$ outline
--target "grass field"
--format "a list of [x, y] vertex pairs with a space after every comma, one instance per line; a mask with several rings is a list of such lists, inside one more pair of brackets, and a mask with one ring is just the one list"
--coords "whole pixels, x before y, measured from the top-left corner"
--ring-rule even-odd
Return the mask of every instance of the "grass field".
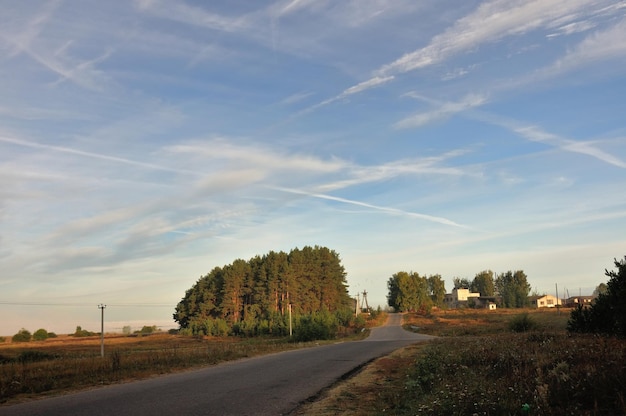
[[[301, 415], [418, 415], [626, 415], [626, 340], [588, 335], [569, 335], [565, 330], [570, 311], [544, 310], [501, 310], [493, 311], [466, 309], [434, 312], [425, 316], [405, 315], [405, 327], [441, 337], [428, 343], [414, 345], [376, 361], [355, 378], [332, 389], [318, 402], [305, 405], [295, 413]], [[535, 328], [525, 332], [511, 332], [511, 324], [521, 320], [534, 322]]]

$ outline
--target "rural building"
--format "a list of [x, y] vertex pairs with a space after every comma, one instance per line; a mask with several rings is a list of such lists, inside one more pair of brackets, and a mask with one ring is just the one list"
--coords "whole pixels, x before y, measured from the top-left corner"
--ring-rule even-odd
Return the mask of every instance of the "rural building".
[[565, 301], [565, 305], [568, 307], [575, 307], [579, 305], [586, 306], [590, 306], [592, 302], [595, 298], [595, 296], [575, 296], [569, 298]]
[[531, 307], [538, 308], [546, 308], [544, 307], [550, 308], [562, 305], [562, 301], [554, 296], [552, 295], [544, 295], [540, 296], [529, 296]]
[[480, 293], [472, 292], [466, 288], [456, 288], [452, 290], [452, 293], [445, 294], [444, 300], [445, 304], [450, 308], [457, 308], [461, 306], [468, 306], [468, 302], [471, 300], [474, 302], [476, 302], [480, 296]]
[[490, 310], [494, 310], [496, 309], [497, 301], [498, 301], [497, 297], [493, 296], [481, 296], [475, 299], [475, 307], [477, 308], [481, 308]]

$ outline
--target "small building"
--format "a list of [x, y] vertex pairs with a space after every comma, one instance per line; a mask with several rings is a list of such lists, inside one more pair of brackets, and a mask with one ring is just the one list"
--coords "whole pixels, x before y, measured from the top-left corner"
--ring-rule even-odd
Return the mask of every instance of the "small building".
[[491, 310], [496, 310], [497, 301], [498, 301], [497, 297], [493, 296], [481, 296], [477, 298], [476, 299], [475, 304], [476, 308], [479, 308]]
[[578, 307], [576, 306], [581, 305], [584, 307], [590, 306], [593, 301], [596, 297], [597, 296], [574, 296], [574, 297], [567, 298], [565, 302], [565, 306], [570, 307]]
[[450, 308], [457, 308], [463, 306], [470, 306], [467, 304], [471, 301], [475, 302], [480, 296], [480, 293], [474, 292], [470, 292], [469, 288], [454, 288], [452, 292], [445, 295], [444, 299], [444, 303]]
[[550, 308], [562, 305], [562, 301], [556, 297], [552, 295], [544, 295], [540, 296], [529, 296], [531, 307], [538, 308]]

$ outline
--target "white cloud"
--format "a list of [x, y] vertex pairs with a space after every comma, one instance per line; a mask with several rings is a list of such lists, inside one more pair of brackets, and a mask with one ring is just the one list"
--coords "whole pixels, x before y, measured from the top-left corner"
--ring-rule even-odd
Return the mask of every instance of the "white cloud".
[[482, 44], [489, 42], [494, 42], [511, 35], [520, 35], [549, 25], [556, 19], [563, 19], [585, 8], [595, 6], [596, 2], [588, 0], [518, 0], [514, 1], [506, 0], [494, 0], [482, 4], [472, 13], [460, 19], [451, 27], [440, 35], [435, 36], [427, 46], [405, 55], [395, 61], [380, 68], [375, 74], [382, 76], [403, 73], [428, 66], [439, 62], [453, 55], [474, 50]]
[[626, 60], [626, 20], [623, 20], [606, 30], [598, 31], [588, 36], [579, 44], [551, 66], [538, 72], [538, 75], [545, 77], [552, 77], [565, 72], [584, 66], [592, 65], [599, 62], [615, 59]]
[[429, 123], [447, 118], [455, 114], [478, 107], [489, 101], [485, 95], [477, 94], [469, 94], [460, 101], [456, 102], [449, 102], [441, 103], [436, 109], [429, 111], [416, 114], [403, 119], [394, 124], [394, 128], [415, 128]]
[[569, 152], [583, 154], [597, 159], [608, 164], [621, 168], [626, 168], [626, 163], [617, 157], [596, 147], [596, 143], [592, 141], [578, 141], [564, 138], [554, 134], [547, 132], [535, 125], [526, 125], [514, 120], [490, 114], [484, 113], [475, 113], [471, 116], [483, 121], [506, 128], [524, 138], [531, 141], [542, 143]]
[[182, 2], [173, 2], [158, 0], [151, 0], [147, 1], [137, 1], [135, 2], [139, 10], [160, 18], [176, 21], [184, 24], [203, 27], [228, 32], [236, 32], [248, 27], [245, 18], [232, 18], [218, 14], [207, 12], [204, 8], [189, 6]]

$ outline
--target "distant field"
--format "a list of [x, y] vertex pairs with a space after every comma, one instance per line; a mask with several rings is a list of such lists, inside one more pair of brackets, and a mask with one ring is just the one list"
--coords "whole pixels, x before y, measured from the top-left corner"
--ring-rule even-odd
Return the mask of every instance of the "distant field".
[[499, 309], [495, 310], [477, 309], [436, 310], [427, 315], [405, 314], [404, 324], [405, 328], [411, 330], [413, 326], [419, 328], [417, 332], [444, 337], [453, 336], [478, 335], [496, 334], [509, 331], [508, 327], [511, 319], [521, 315], [526, 314], [537, 323], [542, 331], [550, 331], [565, 332], [569, 317], [570, 309], [543, 308], [539, 309]]

